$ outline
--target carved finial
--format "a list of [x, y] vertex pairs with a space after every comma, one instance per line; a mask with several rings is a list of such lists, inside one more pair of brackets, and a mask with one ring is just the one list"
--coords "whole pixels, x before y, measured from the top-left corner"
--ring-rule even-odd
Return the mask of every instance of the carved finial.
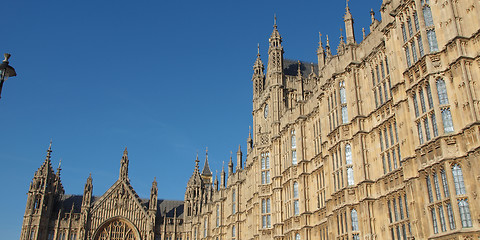
[[259, 42], [258, 44], [257, 42], [257, 56], [261, 56], [260, 55]]
[[319, 34], [319, 45], [322, 45], [322, 35], [320, 31]]
[[274, 27], [277, 28], [277, 18], [275, 13], [274, 16]]
[[364, 40], [366, 36], [365, 32], [365, 28], [362, 28], [363, 38]]
[[326, 36], [326, 45], [329, 46], [330, 46], [329, 38], [327, 34]]
[[4, 53], [4, 58], [6, 58], [2, 61], [4, 62], [8, 62], [8, 61], [11, 56], [12, 55], [8, 53]]
[[124, 156], [127, 156], [128, 154], [127, 147], [125, 147], [125, 149], [123, 153]]

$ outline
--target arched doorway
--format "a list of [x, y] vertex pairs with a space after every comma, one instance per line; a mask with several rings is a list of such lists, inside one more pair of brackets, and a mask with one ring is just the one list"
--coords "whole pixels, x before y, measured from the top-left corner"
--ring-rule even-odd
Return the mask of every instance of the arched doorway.
[[140, 240], [138, 233], [134, 226], [132, 224], [121, 218], [115, 218], [109, 220], [103, 224], [97, 230], [95, 234], [94, 240]]

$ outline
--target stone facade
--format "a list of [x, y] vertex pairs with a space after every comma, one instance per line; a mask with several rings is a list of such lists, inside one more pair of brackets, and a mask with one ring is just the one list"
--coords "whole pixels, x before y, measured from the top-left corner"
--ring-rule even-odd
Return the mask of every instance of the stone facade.
[[[68, 196], [63, 194], [59, 171], [55, 174], [50, 164], [50, 152], [41, 168], [36, 173], [29, 192], [21, 239], [71, 239], [73, 233], [76, 239], [213, 239], [282, 239], [286, 240], [315, 239], [480, 239], [480, 203], [478, 196], [480, 181], [480, 3], [476, 0], [384, 0], [381, 7], [382, 21], [377, 20], [372, 11], [370, 33], [359, 43], [355, 38], [352, 16], [348, 7], [344, 16], [346, 38], [341, 40], [334, 56], [327, 36], [325, 45], [320, 41], [317, 51], [318, 65], [284, 59], [281, 36], [275, 23], [269, 42], [267, 70], [258, 54], [253, 69], [253, 129], [248, 139], [245, 160], [239, 147], [235, 168], [232, 157], [228, 164], [228, 175], [223, 169], [219, 179], [214, 180], [208, 165], [208, 155], [201, 173], [197, 156], [194, 172], [187, 185], [184, 202], [164, 202], [157, 200], [157, 189], [154, 181], [150, 199], [141, 200], [128, 183], [128, 159], [125, 152], [122, 162], [119, 180], [100, 198], [91, 197], [91, 177], [87, 181], [84, 196]], [[124, 237], [114, 238], [111, 229], [120, 229]], [[68, 204], [78, 197], [78, 205]]]

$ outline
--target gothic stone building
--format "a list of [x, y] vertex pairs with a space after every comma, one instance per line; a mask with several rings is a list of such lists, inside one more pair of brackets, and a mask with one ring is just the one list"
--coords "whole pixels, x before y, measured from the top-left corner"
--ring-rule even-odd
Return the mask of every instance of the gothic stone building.
[[276, 24], [269, 40], [268, 61], [266, 72], [259, 54], [253, 68], [253, 131], [249, 137], [245, 160], [241, 149], [237, 153], [235, 168], [232, 158], [228, 164], [228, 175], [223, 169], [219, 180], [211, 175], [207, 158], [202, 173], [197, 160], [193, 175], [188, 182], [184, 202], [158, 201], [156, 182], [153, 182], [150, 199], [140, 199], [129, 184], [127, 152], [122, 157], [119, 180], [101, 197], [92, 197], [92, 179], [88, 177], [83, 196], [64, 195], [59, 172], [54, 173], [50, 161], [50, 152], [42, 166], [36, 173], [29, 190], [21, 240], [114, 239], [208, 240], [273, 239], [283, 240], [338, 239], [480, 239], [480, 160], [480, 2], [476, 0], [384, 0], [380, 10], [381, 22], [371, 13], [370, 33], [360, 41], [355, 40], [352, 16], [348, 7], [344, 16], [346, 39], [342, 38], [334, 56], [327, 38], [325, 46], [321, 40], [317, 51], [318, 65], [284, 59], [281, 37]]

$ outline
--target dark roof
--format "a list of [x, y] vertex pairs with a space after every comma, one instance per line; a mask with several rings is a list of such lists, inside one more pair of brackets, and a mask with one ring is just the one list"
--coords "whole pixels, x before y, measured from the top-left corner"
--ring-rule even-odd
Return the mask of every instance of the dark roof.
[[[176, 208], [176, 214], [178, 218], [182, 218], [184, 209], [183, 205], [184, 201], [171, 200], [157, 199], [157, 216], [164, 217], [164, 211], [167, 217], [174, 217], [174, 213]], [[81, 208], [83, 197], [82, 195], [63, 195], [61, 199], [61, 204], [57, 207], [57, 211], [61, 209], [64, 212], [70, 212], [70, 211], [74, 205], [74, 213], [81, 213]], [[140, 199], [142, 205], [148, 208], [149, 199]], [[92, 203], [93, 203], [99, 199], [100, 197], [93, 196]]]
[[[296, 76], [298, 75], [298, 60], [284, 59], [283, 66], [284, 73], [285, 75]], [[317, 64], [300, 61], [300, 66], [301, 72], [303, 77], [308, 77], [312, 72], [312, 64], [315, 72], [318, 72], [318, 66]]]

